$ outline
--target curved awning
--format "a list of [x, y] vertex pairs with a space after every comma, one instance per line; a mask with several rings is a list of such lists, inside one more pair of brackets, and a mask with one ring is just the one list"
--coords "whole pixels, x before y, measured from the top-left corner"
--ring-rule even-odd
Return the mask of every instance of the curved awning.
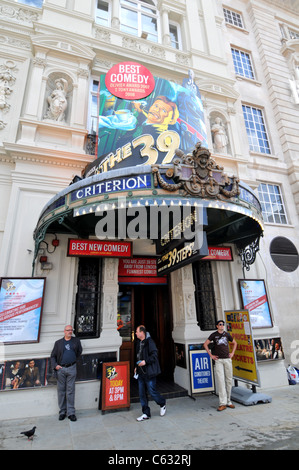
[[[201, 153], [197, 159], [177, 153], [177, 159], [170, 165], [145, 165], [115, 170], [91, 176], [72, 184], [52, 198], [44, 208], [40, 216], [34, 233], [35, 245], [35, 261], [40, 243], [44, 240], [47, 233], [57, 234], [61, 233], [80, 238], [95, 237], [96, 224], [108, 211], [116, 213], [126, 210], [128, 215], [126, 221], [127, 225], [132, 217], [127, 210], [132, 214], [143, 207], [148, 211], [153, 207], [202, 207], [207, 217], [206, 233], [208, 245], [221, 245], [225, 243], [234, 243], [240, 251], [252, 244], [257, 245], [263, 230], [262, 210], [258, 199], [251, 188], [247, 184], [240, 182], [234, 177], [227, 177], [221, 168], [211, 159], [209, 151], [205, 149], [198, 149]], [[116, 215], [116, 238], [124, 238], [124, 226], [120, 227], [119, 219]], [[149, 228], [144, 238], [150, 238]]]

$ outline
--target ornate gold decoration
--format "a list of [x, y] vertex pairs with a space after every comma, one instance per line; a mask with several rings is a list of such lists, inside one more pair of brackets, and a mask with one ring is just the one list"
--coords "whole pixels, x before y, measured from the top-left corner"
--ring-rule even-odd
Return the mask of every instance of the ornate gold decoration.
[[173, 166], [168, 168], [165, 175], [168, 178], [172, 178], [175, 183], [167, 183], [160, 173], [161, 167], [158, 165], [152, 165], [152, 171], [154, 175], [154, 185], [157, 187], [159, 185], [164, 189], [168, 191], [176, 191], [183, 188], [188, 195], [206, 198], [216, 198], [224, 200], [240, 195], [239, 184], [239, 180], [236, 176], [229, 177], [223, 172], [224, 168], [216, 164], [215, 160], [212, 158], [209, 150], [201, 147], [201, 142], [197, 142], [192, 154], [185, 155], [179, 148], [175, 151], [176, 156], [173, 162]]

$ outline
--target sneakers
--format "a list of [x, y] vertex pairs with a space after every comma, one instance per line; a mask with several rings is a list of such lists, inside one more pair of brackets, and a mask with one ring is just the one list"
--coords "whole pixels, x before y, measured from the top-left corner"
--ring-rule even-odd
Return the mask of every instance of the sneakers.
[[141, 422], [140, 421], [151, 419], [150, 418], [150, 417], [145, 414], [142, 414], [141, 416], [137, 418], [137, 421]]
[[165, 405], [161, 407], [160, 408], [160, 416], [164, 416], [166, 412], [166, 405]]

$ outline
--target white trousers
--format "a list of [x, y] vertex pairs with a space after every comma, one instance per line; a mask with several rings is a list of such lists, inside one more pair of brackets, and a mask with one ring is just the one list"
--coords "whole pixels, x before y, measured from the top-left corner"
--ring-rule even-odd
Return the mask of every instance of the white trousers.
[[219, 406], [223, 405], [225, 406], [231, 404], [231, 400], [232, 376], [233, 378], [232, 369], [232, 361], [229, 357], [228, 359], [217, 359], [215, 362], [215, 375], [217, 386], [219, 397]]

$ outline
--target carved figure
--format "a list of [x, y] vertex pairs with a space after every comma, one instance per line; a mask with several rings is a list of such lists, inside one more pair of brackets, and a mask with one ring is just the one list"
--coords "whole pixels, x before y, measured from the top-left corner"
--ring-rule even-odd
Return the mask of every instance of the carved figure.
[[67, 101], [66, 97], [68, 84], [67, 80], [62, 78], [58, 78], [60, 79], [55, 80], [56, 88], [49, 96], [47, 100], [49, 104], [49, 108], [45, 117], [52, 120], [56, 121], [61, 122], [65, 120], [65, 111], [67, 107]]
[[211, 131], [213, 135], [214, 150], [217, 152], [222, 153], [227, 153], [228, 137], [227, 137], [223, 123], [220, 117], [216, 117], [215, 122], [212, 127]]

